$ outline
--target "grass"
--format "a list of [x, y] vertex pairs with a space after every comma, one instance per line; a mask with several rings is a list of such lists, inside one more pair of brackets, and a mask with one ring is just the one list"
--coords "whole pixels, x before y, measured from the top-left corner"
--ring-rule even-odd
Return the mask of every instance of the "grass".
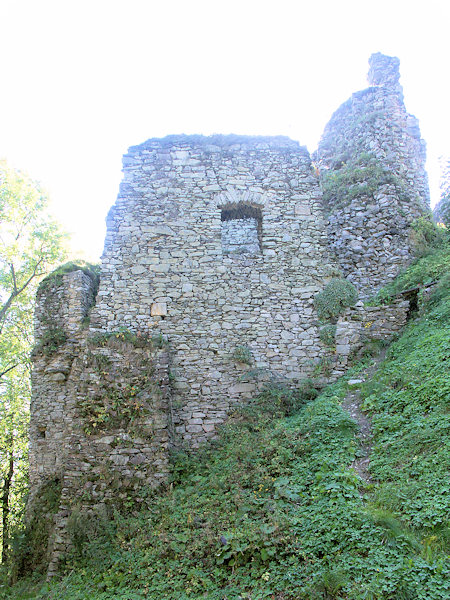
[[[400, 287], [431, 275], [440, 281], [431, 298], [389, 350], [386, 359], [373, 378], [361, 387], [364, 404], [372, 419], [374, 432], [370, 469], [374, 483], [366, 485], [349, 466], [360, 450], [355, 423], [340, 405], [348, 389], [346, 380], [357, 375], [360, 365], [339, 382], [325, 389], [318, 397], [299, 395], [293, 412], [291, 399], [283, 399], [283, 391], [267, 393], [227, 424], [216, 443], [192, 455], [179, 453], [173, 457], [173, 478], [171, 484], [156, 494], [143, 489], [143, 508], [110, 507], [109, 515], [82, 522], [74, 534], [77, 542], [60, 580], [48, 585], [35, 581], [21, 582], [19, 587], [0, 587], [0, 598], [78, 600], [204, 599], [215, 600], [305, 599], [390, 600], [440, 600], [448, 597], [450, 582], [448, 504], [450, 365], [450, 288], [446, 271], [450, 249], [440, 248], [411, 267], [402, 277]], [[278, 410], [268, 410], [268, 403], [279, 403]]]
[[412, 265], [401, 273], [394, 281], [380, 290], [375, 299], [379, 302], [388, 302], [397, 294], [401, 292], [421, 285], [425, 285], [442, 279], [450, 273], [450, 235], [444, 233], [444, 240], [438, 247], [434, 249], [427, 255], [414, 261]]

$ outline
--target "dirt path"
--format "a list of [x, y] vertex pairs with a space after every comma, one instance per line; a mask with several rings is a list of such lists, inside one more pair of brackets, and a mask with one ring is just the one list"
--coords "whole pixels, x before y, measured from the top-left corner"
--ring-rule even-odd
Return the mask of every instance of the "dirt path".
[[349, 387], [351, 388], [342, 402], [342, 406], [358, 424], [358, 437], [360, 441], [359, 455], [350, 465], [357, 473], [365, 483], [370, 484], [373, 480], [368, 469], [370, 461], [370, 456], [373, 445], [372, 442], [372, 431], [370, 419], [361, 409], [361, 397], [359, 385], [365, 381], [371, 378], [376, 371], [380, 363], [384, 360], [386, 353], [386, 349], [373, 359], [372, 363], [359, 374], [357, 379], [349, 380]]

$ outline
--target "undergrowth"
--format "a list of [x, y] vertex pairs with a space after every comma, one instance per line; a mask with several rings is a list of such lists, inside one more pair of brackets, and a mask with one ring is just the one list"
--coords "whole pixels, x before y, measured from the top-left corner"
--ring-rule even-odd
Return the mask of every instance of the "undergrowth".
[[408, 268], [398, 275], [395, 280], [380, 290], [375, 298], [375, 301], [388, 303], [398, 294], [411, 288], [419, 286], [424, 286], [440, 280], [450, 273], [450, 233], [443, 231], [442, 236], [443, 238], [441, 244], [435, 248], [426, 256], [416, 260]]
[[212, 600], [299, 600], [303, 599], [392, 600], [442, 600], [449, 595], [449, 454], [448, 447], [450, 384], [450, 285], [445, 272], [449, 259], [448, 246], [417, 263], [395, 283], [399, 288], [429, 277], [440, 280], [419, 317], [410, 323], [401, 337], [390, 347], [386, 359], [373, 378], [362, 385], [362, 398], [374, 424], [370, 467], [373, 483], [365, 484], [349, 466], [360, 451], [355, 422], [340, 405], [348, 390], [346, 380], [357, 375], [360, 366], [315, 398], [313, 393], [284, 398], [284, 390], [267, 392], [223, 427], [219, 440], [195, 454], [177, 453], [173, 458], [172, 481], [163, 491], [144, 494], [141, 510], [126, 509], [74, 525], [74, 549], [67, 558], [62, 579], [49, 585], [29, 584], [0, 592], [0, 598], [78, 600], [205, 599]]
[[46, 571], [48, 560], [47, 550], [49, 537], [52, 531], [53, 516], [58, 510], [61, 493], [61, 482], [55, 478], [44, 483], [39, 490], [39, 494], [33, 506], [33, 511], [28, 517], [26, 525], [21, 531], [16, 532], [12, 542], [13, 553], [14, 557], [11, 578], [15, 580], [31, 572], [42, 575]]
[[317, 294], [314, 299], [314, 305], [318, 315], [321, 320], [336, 320], [339, 315], [348, 307], [352, 306], [356, 303], [358, 295], [355, 286], [350, 282], [344, 279], [333, 278], [325, 287], [322, 291]]

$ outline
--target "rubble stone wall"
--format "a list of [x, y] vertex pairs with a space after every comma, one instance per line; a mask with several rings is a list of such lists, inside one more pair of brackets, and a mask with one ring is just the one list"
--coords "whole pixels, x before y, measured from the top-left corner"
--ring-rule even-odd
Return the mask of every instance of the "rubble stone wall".
[[[314, 295], [323, 288], [334, 269], [328, 258], [326, 230], [323, 218], [319, 182], [313, 174], [308, 151], [287, 138], [173, 136], [162, 140], [152, 140], [131, 149], [124, 159], [124, 178], [118, 200], [108, 216], [108, 229], [102, 264], [102, 276], [97, 303], [92, 315], [92, 327], [107, 331], [125, 327], [137, 332], [160, 334], [168, 341], [172, 354], [171, 372], [175, 391], [175, 430], [184, 440], [194, 446], [214, 434], [216, 426], [223, 422], [231, 406], [254, 393], [258, 384], [241, 376], [252, 367], [266, 370], [295, 382], [308, 375], [325, 350], [319, 338], [313, 305]], [[236, 347], [247, 347], [251, 355], [251, 366], [234, 359]]]
[[[142, 486], [154, 487], [167, 479], [170, 419], [169, 360], [167, 349], [151, 339], [131, 338], [120, 332], [114, 335], [91, 335], [86, 327], [85, 318], [94, 301], [94, 283], [89, 276], [78, 270], [48, 281], [39, 292], [36, 309], [36, 344], [33, 356], [32, 395], [30, 427], [30, 492], [29, 511], [32, 518], [33, 500], [48, 481], [60, 481], [62, 490], [59, 511], [54, 517], [54, 529], [49, 548], [50, 563], [49, 575], [56, 570], [60, 557], [68, 547], [66, 524], [73, 507], [91, 509], [111, 500], [118, 501], [131, 495], [138, 501]], [[49, 343], [49, 336], [57, 334], [53, 344]]]
[[348, 367], [351, 357], [364, 347], [366, 343], [374, 340], [388, 343], [396, 337], [406, 324], [410, 305], [409, 300], [394, 300], [390, 305], [374, 306], [365, 306], [362, 302], [358, 302], [355, 306], [347, 309], [338, 319], [335, 336], [337, 361], [334, 372], [334, 376], [344, 374]]
[[328, 233], [330, 247], [345, 277], [356, 285], [362, 296], [368, 297], [393, 278], [411, 261], [414, 255], [414, 243], [410, 226], [413, 221], [429, 212], [429, 194], [425, 163], [425, 144], [421, 137], [417, 119], [406, 111], [399, 79], [399, 62], [397, 58], [376, 54], [370, 58], [369, 88], [356, 93], [335, 112], [326, 127], [315, 156], [320, 171], [328, 220]]

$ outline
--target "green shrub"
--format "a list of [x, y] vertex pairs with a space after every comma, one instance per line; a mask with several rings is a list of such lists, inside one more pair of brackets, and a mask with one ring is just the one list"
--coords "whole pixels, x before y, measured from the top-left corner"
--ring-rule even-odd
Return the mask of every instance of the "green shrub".
[[417, 256], [421, 257], [429, 253], [432, 249], [440, 246], [446, 237], [446, 233], [443, 228], [438, 227], [433, 221], [430, 213], [430, 215], [420, 217], [411, 223], [412, 234], [411, 234], [413, 246]]
[[439, 245], [431, 250], [426, 256], [416, 259], [406, 270], [399, 274], [395, 280], [381, 289], [371, 303], [387, 303], [391, 302], [393, 297], [405, 290], [437, 281], [450, 272], [450, 237], [445, 235]]
[[358, 295], [355, 286], [347, 280], [334, 278], [328, 283], [322, 292], [320, 292], [315, 296], [314, 303], [318, 315], [321, 320], [326, 320], [335, 319], [348, 307], [353, 306], [356, 302]]
[[93, 559], [95, 555], [92, 550], [99, 544], [107, 544], [111, 542], [114, 537], [114, 520], [111, 515], [107, 514], [106, 509], [99, 510], [88, 513], [75, 509], [69, 516], [67, 524], [67, 531], [72, 547], [71, 554], [69, 560], [79, 559], [90, 554]]
[[319, 336], [322, 342], [331, 347], [335, 346], [336, 324], [327, 324], [320, 328]]
[[12, 580], [31, 574], [33, 572], [44, 573], [48, 565], [48, 542], [53, 529], [53, 517], [59, 507], [61, 492], [61, 483], [59, 479], [51, 479], [42, 485], [34, 500], [31, 513], [23, 530], [14, 535], [12, 543], [13, 553]]

